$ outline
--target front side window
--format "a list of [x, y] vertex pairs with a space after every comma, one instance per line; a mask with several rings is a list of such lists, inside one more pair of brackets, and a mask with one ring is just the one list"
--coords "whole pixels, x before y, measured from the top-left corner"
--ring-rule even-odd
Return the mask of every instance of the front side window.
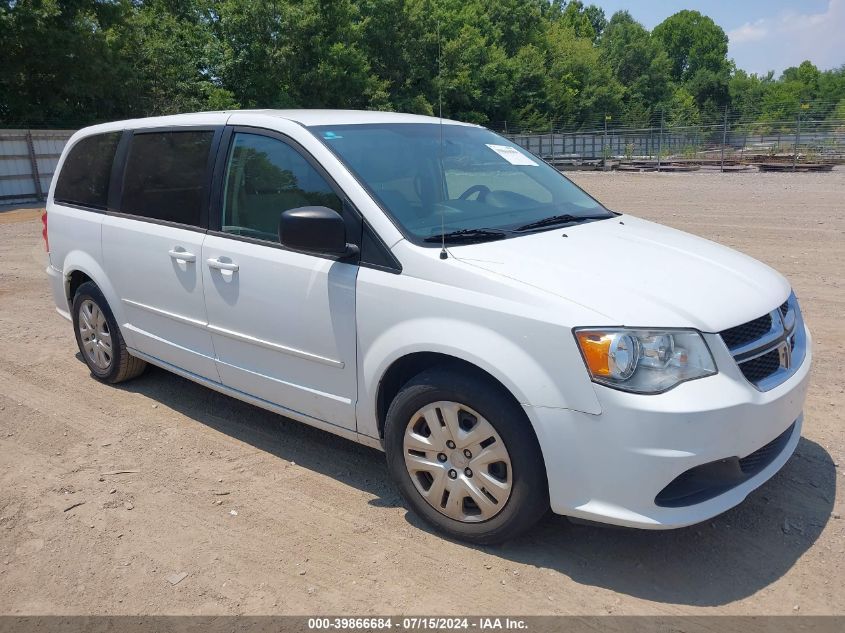
[[422, 243], [435, 242], [442, 233], [455, 233], [461, 240], [486, 231], [481, 237], [509, 237], [561, 224], [612, 217], [611, 213], [553, 168], [501, 136], [480, 127], [435, 123], [387, 123], [309, 127], [310, 131], [337, 155], [362, 182], [411, 239]]
[[105, 210], [108, 201], [109, 185], [114, 157], [122, 133], [114, 132], [83, 138], [71, 148], [64, 162], [56, 184], [54, 199], [59, 202], [65, 202]]
[[175, 132], [151, 132], [137, 133], [133, 136], [126, 165], [121, 210], [123, 212], [144, 217], [200, 227], [206, 183], [207, 167], [214, 131], [179, 131]]
[[318, 171], [292, 146], [278, 139], [256, 134], [235, 133], [226, 168], [222, 226], [223, 232], [277, 242], [280, 214], [287, 210], [307, 206], [325, 206], [341, 213], [342, 207], [341, 200]]

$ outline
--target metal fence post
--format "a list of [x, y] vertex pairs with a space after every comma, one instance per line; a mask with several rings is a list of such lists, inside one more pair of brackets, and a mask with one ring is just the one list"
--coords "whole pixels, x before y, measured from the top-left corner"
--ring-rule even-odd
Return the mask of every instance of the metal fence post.
[[34, 186], [34, 191], [38, 201], [43, 201], [44, 197], [41, 185], [40, 178], [34, 146], [32, 137], [31, 130], [27, 130], [26, 135], [26, 141], [31, 168], [31, 174]]
[[800, 103], [797, 117], [797, 121], [794, 150], [792, 170], [793, 172], [796, 171], [797, 161], [800, 142], [801, 124], [801, 108], [803, 107]]
[[657, 164], [657, 171], [659, 172], [661, 168], [662, 140], [663, 141], [664, 115], [663, 109], [661, 110], [660, 131], [658, 141]]
[[727, 133], [728, 107], [726, 104], [724, 114], [723, 135], [721, 153], [721, 158], [720, 171], [724, 173], [724, 164], [725, 150]]

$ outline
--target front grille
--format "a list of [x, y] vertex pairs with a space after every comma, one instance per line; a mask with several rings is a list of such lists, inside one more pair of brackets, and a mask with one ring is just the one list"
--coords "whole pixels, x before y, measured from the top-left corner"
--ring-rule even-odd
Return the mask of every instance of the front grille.
[[743, 376], [759, 390], [766, 391], [780, 384], [792, 375], [803, 360], [806, 350], [806, 343], [803, 324], [800, 318], [800, 312], [796, 298], [792, 294], [789, 299], [766, 314], [743, 324], [722, 331], [720, 335], [737, 363]]
[[740, 364], [740, 369], [748, 381], [755, 383], [774, 374], [780, 368], [780, 352], [777, 349]]
[[729, 349], [734, 349], [740, 347], [760, 338], [771, 330], [772, 324], [771, 314], [767, 314], [748, 322], [721, 332], [722, 337]]

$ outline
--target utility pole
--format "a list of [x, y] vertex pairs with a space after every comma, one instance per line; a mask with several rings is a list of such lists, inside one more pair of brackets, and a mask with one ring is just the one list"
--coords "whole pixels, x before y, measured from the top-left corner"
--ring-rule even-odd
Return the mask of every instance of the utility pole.
[[664, 118], [664, 111], [661, 107], [660, 131], [658, 141], [657, 164], [657, 171], [660, 172], [661, 166], [662, 142], [663, 138]]
[[611, 116], [605, 113], [604, 122], [604, 134], [602, 146], [603, 162], [603, 167], [604, 171], [608, 170], [607, 160], [608, 156], [607, 136], [608, 130], [608, 122], [611, 118]]
[[727, 132], [727, 127], [728, 107], [729, 106], [725, 105], [724, 119], [723, 130], [723, 139], [721, 151], [721, 162], [720, 171], [724, 173], [724, 163], [725, 151]]

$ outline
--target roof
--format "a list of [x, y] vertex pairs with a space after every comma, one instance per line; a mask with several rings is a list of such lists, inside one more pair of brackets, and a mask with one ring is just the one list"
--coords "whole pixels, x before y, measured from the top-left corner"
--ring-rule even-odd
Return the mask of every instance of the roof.
[[[379, 123], [439, 123], [440, 119], [436, 117], [395, 112], [354, 110], [304, 109], [287, 109], [283, 110], [273, 110], [253, 111], [298, 122], [307, 126]], [[466, 123], [444, 119], [444, 123], [464, 125], [471, 125]]]
[[[305, 126], [389, 123], [439, 123], [440, 119], [436, 117], [393, 112], [353, 110], [305, 109], [265, 109], [261, 110], [233, 110], [210, 112], [189, 113], [111, 122], [85, 128], [85, 134], [129, 129], [193, 125], [224, 125], [232, 114], [265, 116], [274, 117], [293, 121]], [[443, 123], [454, 125], [473, 125], [457, 121], [443, 119]]]

